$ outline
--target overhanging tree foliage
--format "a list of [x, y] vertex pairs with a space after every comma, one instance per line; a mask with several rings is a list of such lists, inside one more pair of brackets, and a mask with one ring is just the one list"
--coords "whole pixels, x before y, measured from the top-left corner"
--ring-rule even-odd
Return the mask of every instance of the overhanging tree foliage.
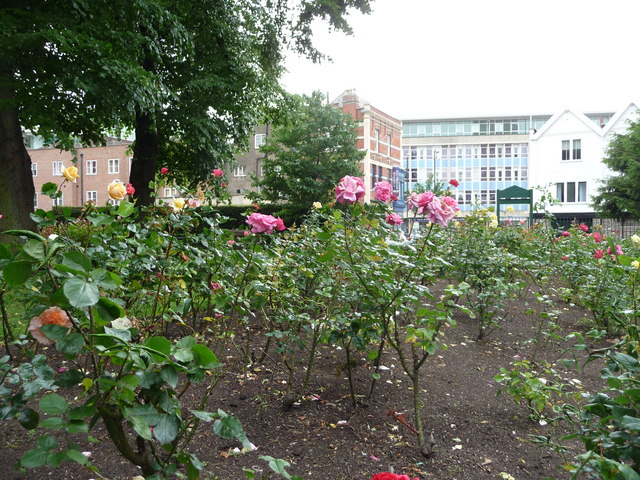
[[0, 211], [6, 212], [3, 227], [20, 228], [31, 226], [29, 216], [33, 203], [29, 158], [22, 142], [20, 127], [60, 139], [68, 149], [73, 137], [85, 143], [99, 143], [109, 128], [134, 127], [137, 135], [131, 175], [140, 203], [148, 203], [151, 199], [148, 184], [160, 166], [169, 166], [174, 173], [194, 182], [227, 159], [244, 144], [252, 128], [275, 108], [281, 93], [278, 84], [285, 50], [290, 49], [318, 61], [323, 56], [311, 45], [311, 25], [315, 19], [325, 20], [336, 30], [350, 31], [345, 18], [350, 8], [368, 12], [370, 0], [323, 0], [287, 2], [270, 2], [259, 0], [177, 0], [171, 3], [152, 0], [50, 0], [46, 2], [24, 2], [5, 0], [0, 8], [0, 166], [7, 174], [0, 186]]
[[603, 184], [598, 189], [598, 194], [592, 198], [592, 205], [603, 217], [620, 219], [635, 218], [640, 218], [640, 120], [631, 123], [627, 133], [620, 135], [616, 135], [610, 143], [603, 161], [616, 174], [603, 180]]
[[291, 110], [285, 123], [274, 127], [261, 151], [265, 154], [263, 178], [254, 183], [260, 189], [257, 198], [272, 201], [285, 201], [295, 205], [310, 206], [316, 201], [325, 202], [343, 175], [361, 175], [358, 165], [366, 153], [356, 148], [357, 134], [356, 130], [357, 124], [350, 116], [334, 106], [325, 103], [323, 95], [319, 92], [314, 92], [311, 96], [292, 96]]

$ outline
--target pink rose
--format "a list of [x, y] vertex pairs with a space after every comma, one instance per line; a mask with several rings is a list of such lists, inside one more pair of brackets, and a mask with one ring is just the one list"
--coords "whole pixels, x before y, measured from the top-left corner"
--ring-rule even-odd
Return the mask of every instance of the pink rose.
[[448, 183], [454, 187], [458, 187], [459, 186], [459, 182], [455, 179], [451, 179]]
[[126, 186], [126, 193], [129, 195], [134, 195], [135, 191], [135, 189], [131, 183], [127, 183]]
[[188, 204], [189, 207], [194, 208], [200, 207], [201, 203], [202, 202], [198, 199], [192, 199], [189, 199]]
[[395, 213], [386, 216], [386, 222], [391, 225], [402, 225], [403, 221], [402, 217], [399, 215]]
[[167, 167], [162, 167], [160, 171], [161, 174], [164, 175], [168, 174], [169, 171]]
[[[622, 255], [623, 253], [621, 246], [618, 244], [616, 244], [615, 247], [615, 255]], [[610, 247], [607, 247], [607, 251], [606, 251], [608, 255], [614, 255], [614, 254]]]
[[[457, 202], [451, 198], [455, 203], [456, 207], [448, 204], [445, 200], [435, 197], [427, 206], [427, 218], [430, 222], [439, 224], [440, 226], [445, 227], [450, 220], [454, 218], [457, 210]], [[444, 198], [450, 198], [449, 196]]]
[[410, 196], [406, 198], [406, 202], [409, 210], [417, 210], [419, 206], [418, 205], [418, 195], [416, 192], [412, 192]]
[[600, 249], [597, 249], [593, 255], [594, 258], [598, 259], [603, 258], [604, 254], [604, 251]]
[[222, 285], [218, 282], [211, 282], [210, 285], [210, 289], [214, 292], [222, 289]]
[[[371, 480], [412, 480], [406, 475], [399, 475], [392, 473], [386, 472], [382, 472], [384, 473], [378, 473], [373, 476]], [[414, 478], [413, 480], [419, 480], [418, 478]]]
[[564, 256], [563, 255], [562, 260], [566, 261], [570, 258], [568, 256]]
[[55, 342], [47, 337], [40, 329], [43, 325], [54, 324], [62, 326], [70, 329], [72, 325], [71, 321], [65, 311], [56, 306], [44, 310], [39, 316], [32, 318], [29, 324], [28, 330], [37, 341], [44, 345], [51, 345]]
[[586, 224], [583, 223], [579, 225], [579, 229], [583, 231], [584, 232], [588, 232], [589, 228]]
[[383, 181], [377, 183], [374, 188], [376, 195], [376, 200], [386, 203], [390, 201], [392, 196], [392, 185], [387, 181]]
[[429, 192], [422, 193], [417, 196], [417, 204], [418, 208], [417, 213], [422, 214], [426, 213], [428, 205], [436, 198], [432, 191], [427, 191]]
[[568, 237], [570, 236], [570, 232], [568, 231], [563, 231], [561, 234], [562, 237]]
[[336, 189], [336, 202], [342, 204], [352, 204], [363, 199], [366, 192], [363, 180], [360, 178], [347, 175], [341, 179]]
[[594, 232], [592, 235], [595, 242], [600, 243], [603, 239], [603, 235], [598, 232]]
[[280, 231], [284, 230], [286, 228], [283, 223], [282, 219], [274, 217], [270, 215], [266, 215], [255, 212], [247, 217], [246, 223], [251, 226], [251, 233], [273, 233], [274, 229]]
[[219, 169], [214, 169], [212, 172], [213, 176], [218, 178], [222, 177], [224, 173], [223, 170]]

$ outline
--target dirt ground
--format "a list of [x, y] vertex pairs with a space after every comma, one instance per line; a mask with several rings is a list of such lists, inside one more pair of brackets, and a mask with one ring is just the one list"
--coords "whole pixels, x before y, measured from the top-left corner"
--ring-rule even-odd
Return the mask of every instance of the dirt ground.
[[[521, 314], [529, 305], [521, 299], [520, 304], [511, 306], [514, 313], [506, 325], [487, 339], [476, 342], [477, 322], [463, 315], [458, 317], [458, 327], [446, 330], [447, 350], [439, 350], [424, 366], [423, 393], [425, 425], [435, 441], [435, 453], [428, 459], [421, 456], [417, 448], [414, 434], [388, 412], [405, 413], [408, 423], [413, 424], [409, 379], [403, 373], [397, 360], [387, 352], [381, 361], [384, 366], [372, 398], [367, 398], [372, 372], [359, 357], [355, 370], [356, 387], [366, 404], [353, 408], [344, 369], [344, 352], [326, 347], [319, 354], [311, 394], [287, 412], [282, 409], [282, 393], [286, 376], [271, 358], [244, 373], [232, 349], [223, 360], [233, 368], [222, 378], [208, 405], [209, 410], [222, 409], [240, 419], [251, 442], [258, 447], [254, 452], [233, 454], [239, 442], [219, 439], [205, 424], [190, 447], [206, 465], [202, 479], [244, 480], [243, 468], [254, 469], [257, 478], [270, 478], [267, 463], [258, 457], [265, 455], [286, 459], [291, 465], [288, 472], [308, 480], [369, 480], [376, 472], [391, 471], [424, 480], [483, 480], [504, 478], [507, 473], [517, 480], [567, 479], [570, 475], [562, 469], [563, 459], [549, 450], [537, 447], [528, 441], [528, 434], [547, 435], [552, 427], [529, 421], [526, 406], [515, 404], [508, 395], [496, 396], [499, 386], [492, 378], [517, 355], [527, 358], [532, 346], [524, 344], [534, 334], [532, 316]], [[17, 470], [15, 466], [22, 453], [35, 444], [36, 437], [15, 423], [3, 422], [0, 479], [59, 479], [84, 480], [100, 477], [78, 465], [64, 462], [58, 469]], [[91, 434], [92, 442], [82, 444], [105, 479], [130, 479], [140, 472], [117, 455], [103, 430], [96, 428]], [[599, 388], [598, 366], [594, 363], [581, 372], [566, 372], [567, 378], [577, 378], [590, 388]], [[577, 328], [585, 312], [560, 304], [564, 309], [559, 321], [567, 328]], [[548, 358], [555, 354], [549, 349]]]

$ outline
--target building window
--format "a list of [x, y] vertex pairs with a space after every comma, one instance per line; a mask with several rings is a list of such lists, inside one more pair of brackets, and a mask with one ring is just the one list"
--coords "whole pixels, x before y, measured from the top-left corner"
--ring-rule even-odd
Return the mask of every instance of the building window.
[[564, 202], [564, 183], [556, 183], [556, 199], [561, 202]]
[[53, 165], [53, 175], [56, 176], [62, 176], [63, 166], [63, 162], [61, 161], [54, 161], [52, 165]]
[[[53, 206], [63, 206], [64, 204], [63, 194], [60, 195], [60, 196], [53, 199]], [[60, 163], [62, 163], [61, 161]]]
[[380, 132], [379, 133], [379, 128], [375, 128], [374, 132], [375, 146], [375, 150], [376, 152], [380, 152], [380, 140], [379, 136]]
[[587, 190], [586, 186], [587, 186], [586, 182], [578, 182], [578, 186], [577, 199], [578, 202], [586, 202], [587, 200]]
[[87, 160], [86, 163], [86, 175], [97, 175], [97, 160]]
[[32, 163], [31, 166], [32, 177], [37, 177], [37, 172], [38, 170], [37, 165], [38, 167], [37, 163]]
[[574, 139], [572, 140], [562, 140], [562, 160], [581, 160], [581, 139]]
[[38, 193], [34, 193], [34, 198], [33, 200], [34, 204], [34, 208], [38, 208]]
[[570, 141], [568, 140], [562, 140], [562, 160], [569, 160], [570, 158]]
[[177, 189], [175, 188], [165, 187], [164, 190], [164, 195], [162, 195], [166, 198], [174, 197], [174, 199], [177, 195]]
[[245, 177], [246, 175], [246, 166], [242, 165], [241, 165], [234, 167], [234, 177]]
[[566, 201], [569, 202], [575, 202], [576, 200], [575, 182], [567, 182], [566, 191]]
[[579, 139], [574, 139], [573, 142], [573, 160], [577, 160], [581, 159], [581, 140]]
[[255, 148], [256, 150], [260, 148], [262, 146], [266, 144], [266, 139], [267, 135], [265, 134], [255, 134], [254, 143]]
[[108, 174], [118, 174], [119, 172], [119, 159], [108, 159]]
[[91, 202], [95, 204], [97, 204], [97, 191], [87, 191], [86, 194], [86, 202]]

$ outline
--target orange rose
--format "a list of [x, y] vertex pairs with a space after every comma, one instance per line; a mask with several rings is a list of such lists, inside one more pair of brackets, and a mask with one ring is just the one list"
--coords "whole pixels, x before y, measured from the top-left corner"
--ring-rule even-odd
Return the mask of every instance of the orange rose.
[[32, 318], [29, 324], [28, 330], [37, 341], [44, 345], [51, 345], [55, 342], [51, 340], [40, 330], [41, 325], [54, 324], [59, 325], [70, 329], [72, 325], [71, 321], [65, 311], [56, 306], [47, 309], [38, 316]]

